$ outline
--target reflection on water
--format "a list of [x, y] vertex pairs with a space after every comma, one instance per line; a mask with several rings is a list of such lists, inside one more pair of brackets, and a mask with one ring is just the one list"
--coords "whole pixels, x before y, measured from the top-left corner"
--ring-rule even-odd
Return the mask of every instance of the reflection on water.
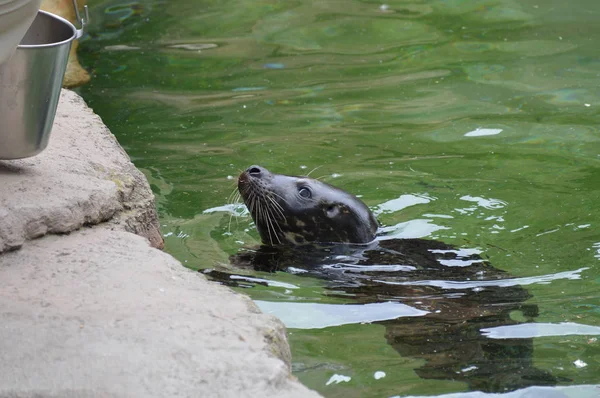
[[[258, 306], [263, 312], [275, 315], [285, 323], [286, 327], [303, 329], [324, 328], [355, 323], [368, 323], [385, 320], [405, 317], [422, 316], [427, 315], [428, 311], [423, 311], [401, 303], [393, 302], [369, 303], [360, 305], [305, 303], [287, 303], [263, 301], [257, 301]], [[233, 274], [229, 279], [235, 279]]]
[[[598, 201], [600, 149], [599, 2], [595, 0], [558, 1], [464, 0], [341, 1], [199, 0], [89, 0], [92, 16], [88, 32], [80, 47], [82, 62], [94, 74], [91, 83], [80, 90], [149, 179], [157, 199], [167, 250], [192, 269], [210, 270], [272, 308], [287, 308], [295, 323], [306, 318], [327, 327], [290, 330], [294, 374], [327, 397], [379, 397], [446, 394], [478, 388], [490, 390], [529, 384], [596, 385], [600, 382], [599, 344], [594, 328], [599, 326], [600, 243]], [[341, 253], [337, 259], [310, 261], [319, 271], [301, 262], [274, 273], [272, 267], [233, 267], [228, 257], [258, 243], [256, 231], [244, 208], [226, 204], [234, 187], [232, 177], [254, 162], [286, 174], [302, 174], [319, 167], [312, 175], [360, 196], [376, 212], [381, 223], [381, 246], [392, 245], [400, 239], [426, 239], [456, 246], [418, 257], [440, 259], [427, 270], [420, 261], [408, 262], [390, 252]], [[554, 390], [524, 389], [532, 394], [578, 395], [579, 391], [558, 387]]]
[[528, 338], [554, 336], [585, 335], [600, 335], [600, 327], [576, 324], [576, 323], [565, 322], [556, 324], [541, 323], [525, 324], [510, 326], [504, 326], [481, 330], [488, 338], [496, 339], [517, 338]]
[[[532, 295], [522, 286], [562, 279], [579, 280], [584, 269], [530, 278], [512, 278], [505, 272], [497, 269], [479, 256], [478, 250], [458, 249], [438, 241], [419, 239], [387, 239], [368, 245], [341, 245], [277, 248], [262, 246], [255, 250], [243, 251], [231, 257], [233, 269], [229, 271], [250, 269], [260, 272], [290, 272], [306, 277], [324, 279], [326, 283], [324, 294], [361, 304], [276, 303], [265, 301], [257, 302], [263, 311], [279, 316], [289, 328], [309, 329], [330, 327], [355, 323], [373, 323], [385, 326], [384, 338], [401, 356], [421, 359], [426, 362], [414, 371], [423, 379], [443, 379], [466, 382], [470, 390], [489, 392], [506, 392], [534, 385], [555, 385], [559, 380], [549, 372], [536, 368], [533, 361], [533, 338], [548, 335], [539, 328], [539, 334], [534, 333], [538, 307], [528, 302]], [[239, 286], [240, 279], [247, 288], [254, 283], [297, 289], [294, 285], [284, 286], [261, 280], [213, 270], [206, 273], [213, 278], [231, 286]], [[563, 334], [600, 334], [600, 328], [562, 324]]]
[[[598, 392], [600, 385], [581, 385], [583, 386], [565, 387], [556, 387], [552, 388], [546, 387], [529, 387], [522, 390], [512, 392], [508, 392], [501, 395], [497, 394], [489, 394], [482, 392], [476, 392], [453, 394], [445, 394], [437, 396], [440, 398], [494, 398], [500, 397], [505, 398], [527, 398], [532, 397], [555, 398], [575, 397], [578, 398], [594, 398], [598, 396]], [[430, 397], [430, 395], [424, 396], [403, 395], [401, 396], [394, 396], [389, 398], [421, 398]]]

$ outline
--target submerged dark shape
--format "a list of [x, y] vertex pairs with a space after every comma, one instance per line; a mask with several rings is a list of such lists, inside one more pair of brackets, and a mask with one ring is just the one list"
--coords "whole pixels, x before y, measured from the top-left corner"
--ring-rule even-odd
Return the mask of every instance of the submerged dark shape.
[[250, 167], [238, 177], [238, 189], [255, 222], [258, 231], [264, 244], [272, 245], [291, 244], [296, 245], [310, 242], [333, 243], [367, 243], [373, 241], [378, 227], [377, 221], [365, 204], [353, 195], [323, 182], [307, 177], [297, 177], [271, 173], [267, 169], [256, 165]]
[[[558, 381], [551, 375], [533, 365], [533, 342], [531, 338], [493, 340], [481, 334], [481, 329], [532, 322], [537, 315], [537, 306], [526, 302], [532, 298], [527, 290], [514, 282], [509, 274], [492, 266], [488, 261], [472, 251], [461, 250], [439, 241], [422, 239], [373, 240], [377, 225], [375, 218], [360, 200], [332, 186], [310, 179], [272, 174], [258, 166], [253, 166], [239, 176], [240, 191], [252, 213], [264, 245], [256, 249], [247, 249], [229, 258], [234, 268], [270, 272], [295, 272], [302, 268], [301, 276], [317, 278], [328, 282], [324, 294], [354, 300], [358, 304], [395, 301], [428, 313], [423, 316], [410, 316], [377, 322], [385, 326], [385, 339], [401, 356], [412, 356], [426, 362], [414, 371], [422, 378], [454, 380], [467, 383], [470, 389], [488, 392], [505, 392], [536, 385], [553, 385]], [[327, 207], [332, 198], [338, 199], [336, 206], [342, 210], [344, 205], [352, 209], [348, 218], [327, 217]], [[228, 273], [209, 271], [211, 277], [228, 285], [251, 286], [248, 282], [231, 279]], [[314, 201], [303, 201], [300, 191], [307, 186], [312, 187]], [[341, 242], [326, 244], [297, 244], [301, 242], [325, 242]], [[278, 226], [271, 221], [276, 217], [279, 221]]]

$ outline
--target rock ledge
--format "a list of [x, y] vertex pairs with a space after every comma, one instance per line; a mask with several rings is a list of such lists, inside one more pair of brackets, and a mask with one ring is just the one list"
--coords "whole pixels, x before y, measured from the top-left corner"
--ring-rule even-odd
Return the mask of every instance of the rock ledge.
[[209, 282], [200, 274], [187, 269], [169, 255], [154, 248], [162, 245], [152, 194], [145, 178], [134, 166], [108, 130], [75, 93], [63, 90], [49, 148], [34, 158], [15, 161], [0, 161], [0, 276], [3, 286], [0, 290], [0, 353], [0, 396], [31, 397], [167, 397], [319, 397], [290, 376], [290, 355], [283, 325], [276, 318], [261, 313], [250, 299], [227, 288]]

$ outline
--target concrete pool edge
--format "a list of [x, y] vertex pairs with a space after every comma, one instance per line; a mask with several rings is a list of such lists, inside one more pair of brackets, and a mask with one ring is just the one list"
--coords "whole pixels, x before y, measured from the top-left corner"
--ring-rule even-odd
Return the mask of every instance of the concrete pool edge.
[[135, 167], [102, 122], [75, 93], [63, 89], [49, 148], [37, 157], [15, 161], [0, 161], [0, 279], [4, 282], [0, 294], [0, 348], [4, 359], [0, 364], [0, 395], [31, 396], [221, 396], [316, 397], [320, 396], [300, 384], [290, 373], [290, 354], [283, 324], [277, 318], [261, 313], [249, 298], [206, 280], [204, 276], [186, 268], [171, 256], [150, 246], [148, 239], [157, 247], [161, 243], [152, 196], [145, 178]]

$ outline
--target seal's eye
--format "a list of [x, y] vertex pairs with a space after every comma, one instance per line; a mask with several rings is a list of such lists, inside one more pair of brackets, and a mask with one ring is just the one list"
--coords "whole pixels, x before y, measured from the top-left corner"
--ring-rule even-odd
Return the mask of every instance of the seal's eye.
[[307, 198], [311, 198], [312, 197], [312, 193], [311, 192], [308, 188], [304, 187], [300, 187], [298, 193], [301, 197]]

